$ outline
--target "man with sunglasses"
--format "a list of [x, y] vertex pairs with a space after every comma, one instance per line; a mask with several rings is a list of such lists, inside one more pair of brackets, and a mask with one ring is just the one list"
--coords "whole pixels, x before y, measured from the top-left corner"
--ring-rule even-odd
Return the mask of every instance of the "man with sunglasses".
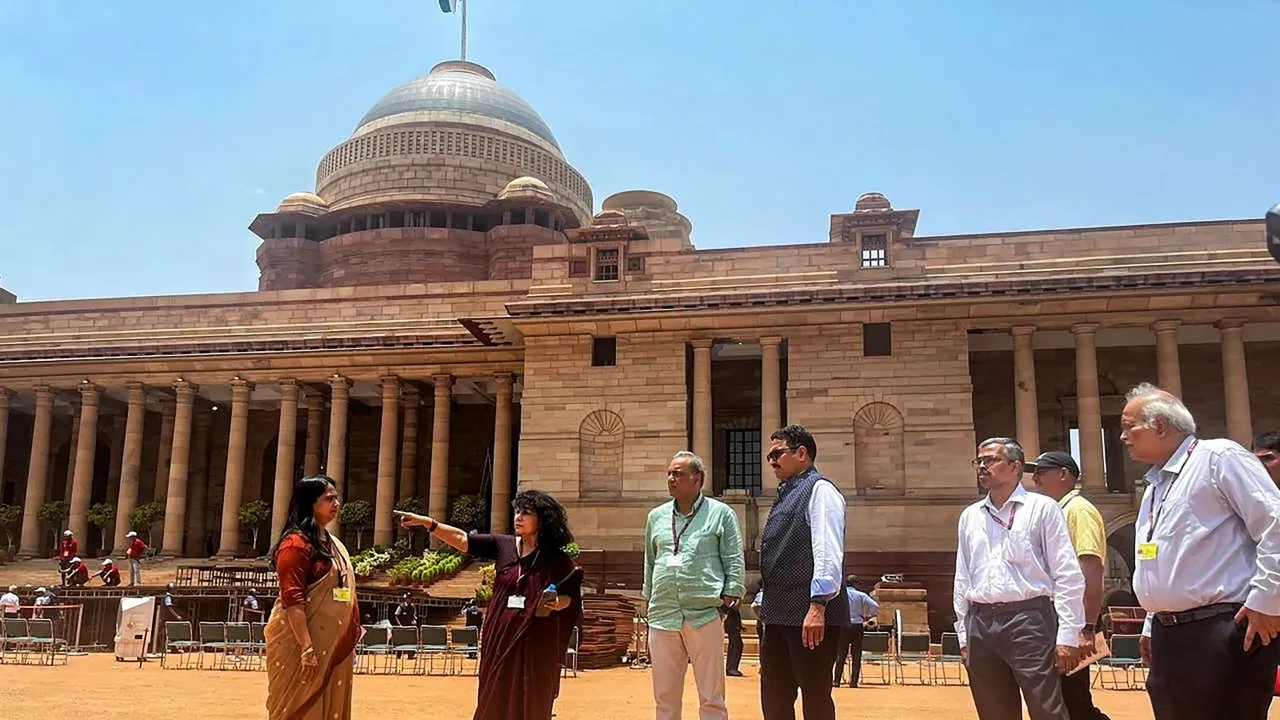
[[1271, 431], [1258, 436], [1253, 442], [1253, 453], [1261, 462], [1275, 484], [1280, 488], [1280, 431]]
[[789, 425], [773, 432], [766, 457], [780, 485], [762, 532], [760, 558], [762, 592], [766, 600], [760, 612], [765, 625], [761, 661], [761, 701], [764, 720], [793, 720], [797, 690], [801, 691], [804, 720], [835, 720], [835, 708], [831, 697], [833, 672], [841, 629], [849, 623], [849, 603], [843, 601], [843, 575], [845, 499], [835, 485], [814, 467], [818, 447], [811, 433], [800, 425]]
[[[1069, 534], [1085, 580], [1084, 600], [1085, 624], [1080, 643], [1085, 649], [1094, 645], [1096, 624], [1101, 615], [1104, 589], [1105, 561], [1107, 550], [1104, 519], [1097, 508], [1081, 494], [1077, 486], [1080, 475], [1078, 464], [1070, 454], [1058, 450], [1044, 453], [1024, 466], [1025, 472], [1030, 473], [1036, 489], [1058, 502], [1066, 518]], [[1071, 720], [1108, 720], [1108, 716], [1094, 706], [1090, 688], [1090, 670], [1087, 666], [1079, 671], [1061, 678], [1061, 691]]]
[[1060, 676], [1078, 665], [1080, 637], [1084, 624], [1083, 596], [1086, 583], [1069, 536], [1066, 519], [1055, 501], [1045, 495], [1026, 492], [1021, 482], [1025, 456], [1021, 445], [1013, 438], [995, 437], [982, 442], [972, 463], [979, 481], [988, 492], [985, 498], [968, 506], [960, 515], [953, 602], [957, 620], [955, 626], [969, 675], [971, 693], [980, 720], [998, 720], [1021, 717], [1020, 691], [1032, 720], [1071, 720], [1060, 688]]

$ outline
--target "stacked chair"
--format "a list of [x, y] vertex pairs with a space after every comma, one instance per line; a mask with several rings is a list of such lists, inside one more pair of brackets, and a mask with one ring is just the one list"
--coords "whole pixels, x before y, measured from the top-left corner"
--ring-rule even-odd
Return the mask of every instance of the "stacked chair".
[[53, 620], [45, 618], [37, 618], [5, 617], [0, 625], [0, 662], [13, 664], [66, 665], [68, 656], [68, 645], [65, 641], [55, 637]]

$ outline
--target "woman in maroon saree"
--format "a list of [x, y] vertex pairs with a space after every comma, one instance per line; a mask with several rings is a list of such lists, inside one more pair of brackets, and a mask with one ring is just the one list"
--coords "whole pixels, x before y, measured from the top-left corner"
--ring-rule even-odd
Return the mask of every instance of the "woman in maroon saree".
[[519, 493], [513, 502], [516, 535], [471, 534], [423, 516], [400, 512], [403, 527], [420, 526], [445, 543], [473, 556], [496, 561], [493, 595], [485, 614], [482, 631], [478, 699], [474, 720], [550, 720], [571, 632], [580, 617], [582, 572], [563, 549], [573, 540], [562, 505], [544, 492], [530, 490]]

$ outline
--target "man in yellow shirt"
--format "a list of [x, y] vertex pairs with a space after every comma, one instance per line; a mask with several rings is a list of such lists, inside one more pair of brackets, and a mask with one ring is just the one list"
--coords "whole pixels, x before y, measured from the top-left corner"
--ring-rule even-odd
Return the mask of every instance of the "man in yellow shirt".
[[[1095, 506], [1082, 496], [1076, 487], [1080, 473], [1077, 463], [1067, 452], [1054, 451], [1044, 453], [1024, 466], [1025, 471], [1031, 473], [1034, 484], [1039, 491], [1057, 500], [1066, 517], [1070, 538], [1085, 578], [1084, 606], [1085, 614], [1085, 628], [1082, 633], [1081, 647], [1093, 647], [1095, 630], [1102, 608], [1106, 549], [1105, 526], [1102, 516]], [[1079, 672], [1061, 677], [1061, 692], [1071, 720], [1107, 720], [1107, 716], [1093, 705], [1090, 689], [1090, 670], [1087, 666]]]

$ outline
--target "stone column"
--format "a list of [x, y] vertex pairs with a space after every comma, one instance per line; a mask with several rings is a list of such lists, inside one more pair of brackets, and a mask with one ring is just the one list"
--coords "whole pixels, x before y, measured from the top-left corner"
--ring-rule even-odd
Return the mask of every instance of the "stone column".
[[[782, 337], [765, 337], [760, 340], [762, 350], [761, 421], [761, 444], [762, 450], [767, 451], [770, 444], [769, 436], [782, 426], [781, 403], [782, 396], [780, 362], [780, 346]], [[777, 480], [768, 464], [762, 457], [762, 494], [769, 495], [777, 494]]]
[[512, 532], [511, 507], [511, 442], [512, 420], [513, 376], [508, 373], [501, 373], [495, 376], [497, 383], [495, 414], [490, 530], [491, 534]]
[[173, 402], [166, 399], [162, 404], [162, 418], [158, 456], [154, 488], [154, 501], [163, 503], [167, 502], [167, 489], [169, 474], [169, 465], [171, 456], [173, 431], [175, 419], [175, 406]]
[[[81, 398], [81, 411], [79, 421], [79, 435], [75, 450], [76, 454], [76, 466], [70, 504], [69, 527], [80, 541], [89, 545], [89, 539], [87, 514], [91, 500], [96, 449], [98, 416], [100, 407], [100, 387], [89, 383], [84, 383], [80, 386]], [[86, 552], [91, 548], [86, 547]]]
[[394, 542], [394, 518], [393, 513], [397, 492], [397, 456], [399, 428], [399, 377], [388, 376], [381, 378], [381, 417], [375, 498], [374, 545], [389, 546]]
[[243, 493], [245, 453], [247, 437], [248, 407], [252, 390], [252, 384], [239, 378], [231, 380], [232, 396], [231, 416], [221, 524], [221, 537], [217, 556], [222, 557], [234, 557], [239, 550], [240, 540], [240, 525], [238, 515]]
[[293, 487], [297, 479], [293, 477], [293, 468], [295, 463], [299, 389], [295, 380], [287, 379], [280, 382], [281, 395], [278, 430], [277, 447], [271, 526], [269, 541], [280, 536], [287, 520]]
[[1241, 319], [1224, 319], [1214, 325], [1220, 330], [1223, 373], [1224, 373], [1225, 408], [1228, 437], [1246, 447], [1251, 446], [1253, 432], [1243, 333], [1245, 321]]
[[712, 341], [707, 339], [692, 340], [693, 352], [693, 379], [692, 450], [703, 459], [706, 467], [706, 476], [705, 485], [708, 493], [712, 484], [713, 470], [712, 466], [713, 442], [711, 372], [711, 355]]
[[1104, 491], [1106, 487], [1103, 456], [1102, 427], [1096, 354], [1096, 333], [1099, 327], [1098, 323], [1083, 323], [1072, 326], [1071, 330], [1075, 337], [1075, 350], [1079, 441], [1082, 463], [1082, 484], [1085, 489]]
[[5, 457], [7, 445], [7, 438], [11, 401], [13, 397], [13, 392], [4, 388], [0, 388], [0, 485], [3, 484]]
[[400, 475], [398, 499], [403, 500], [414, 497], [417, 492], [416, 484], [418, 445], [418, 410], [422, 401], [415, 386], [409, 385], [402, 389], [402, 429]]
[[121, 475], [117, 506], [115, 533], [117, 550], [129, 547], [125, 535], [132, 530], [128, 517], [136, 507], [138, 502], [146, 409], [146, 397], [145, 386], [138, 382], [129, 382], [127, 386], [128, 396], [128, 408], [126, 418], [125, 435], [121, 466]]
[[453, 378], [449, 375], [438, 375], [433, 377], [434, 391], [433, 419], [428, 514], [442, 522], [447, 520], [449, 492], [448, 486], [451, 403]]
[[47, 496], [49, 452], [54, 396], [51, 387], [41, 385], [35, 388], [35, 410], [29, 467], [26, 488], [19, 554], [30, 557], [42, 554], [42, 545], [38, 513]]
[[322, 458], [322, 436], [324, 403], [322, 398], [317, 395], [309, 395], [307, 399], [307, 419], [306, 442], [304, 465], [304, 476], [311, 476], [317, 475], [321, 472]]
[[1181, 397], [1181, 383], [1179, 355], [1176, 331], [1180, 324], [1179, 320], [1163, 320], [1152, 323], [1151, 328], [1155, 333], [1156, 339], [1157, 373], [1158, 383], [1161, 388], [1176, 396]]
[[[109, 448], [108, 471], [106, 494], [107, 501], [110, 502], [119, 496], [120, 479], [123, 468], [123, 451], [124, 435], [126, 418], [114, 414], [109, 420], [108, 430]], [[108, 531], [104, 548], [108, 553], [115, 549], [114, 538], [114, 527]]]
[[185, 554], [189, 557], [207, 557], [206, 541], [209, 482], [210, 429], [214, 416], [209, 412], [202, 410], [195, 415], [195, 429], [192, 450], [188, 508], [189, 527]]
[[1033, 338], [1035, 330], [1034, 326], [1016, 326], [1011, 329], [1014, 343], [1014, 364], [1016, 427], [1017, 438], [1025, 450], [1027, 459], [1032, 459], [1040, 455], [1039, 442], [1038, 405], [1034, 360]]
[[176, 396], [169, 478], [161, 549], [165, 556], [180, 556], [184, 551], [184, 539], [187, 529], [188, 482], [191, 456], [191, 446], [194, 403], [197, 390], [196, 385], [180, 379], [174, 385]]
[[81, 411], [73, 406], [72, 427], [69, 443], [67, 470], [64, 479], [64, 487], [63, 500], [70, 503], [73, 493], [75, 470], [76, 463], [78, 456], [77, 450], [80, 427], [79, 419]]
[[[325, 467], [325, 474], [333, 479], [340, 499], [345, 503], [345, 473], [347, 442], [347, 432], [350, 380], [341, 376], [335, 375], [328, 380], [331, 387], [329, 438]], [[336, 518], [328, 527], [330, 532], [339, 533], [340, 524]]]

